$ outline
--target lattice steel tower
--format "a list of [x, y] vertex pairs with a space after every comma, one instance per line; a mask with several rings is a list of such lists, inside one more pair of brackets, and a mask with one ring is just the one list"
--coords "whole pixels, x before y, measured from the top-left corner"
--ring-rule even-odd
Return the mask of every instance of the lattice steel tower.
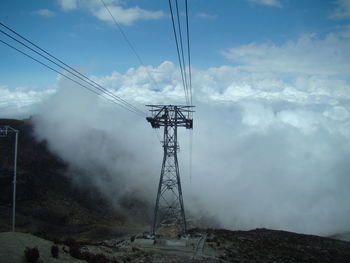
[[152, 235], [155, 235], [159, 224], [176, 224], [179, 228], [181, 234], [185, 235], [187, 231], [182, 192], [177, 154], [179, 147], [177, 140], [177, 127], [184, 127], [188, 129], [193, 129], [193, 119], [190, 118], [193, 106], [156, 105], [146, 105], [151, 108], [150, 110], [152, 117], [146, 118], [153, 128], [157, 128], [164, 127], [163, 146], [164, 153], [158, 189], [154, 212], [154, 216], [151, 231]]

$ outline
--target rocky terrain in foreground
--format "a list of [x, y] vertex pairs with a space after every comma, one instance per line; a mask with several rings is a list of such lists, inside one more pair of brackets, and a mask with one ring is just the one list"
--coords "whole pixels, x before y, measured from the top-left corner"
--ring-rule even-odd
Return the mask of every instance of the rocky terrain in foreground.
[[350, 243], [338, 240], [316, 236], [299, 234], [289, 232], [264, 229], [255, 229], [257, 230], [245, 231], [209, 230], [206, 242], [207, 249], [220, 258], [230, 262], [307, 262], [350, 262]]
[[[96, 242], [78, 242], [72, 239], [49, 241], [29, 234], [12, 232], [0, 232], [0, 257], [3, 263], [24, 262], [24, 250], [28, 247], [38, 249], [40, 256], [38, 262], [89, 262], [93, 263], [142, 262], [154, 263], [207, 262], [240, 262], [244, 263], [267, 262], [303, 262], [346, 263], [350, 262], [350, 243], [348, 242], [315, 236], [298, 234], [282, 231], [277, 231], [265, 229], [259, 229], [248, 231], [240, 231], [191, 229], [192, 236], [187, 239], [171, 239], [159, 238], [154, 241], [149, 239], [139, 239], [133, 235], [130, 239], [117, 238]], [[51, 252], [52, 246], [56, 246], [58, 250], [58, 257], [54, 258]]]
[[[69, 168], [66, 163], [49, 151], [45, 142], [37, 142], [34, 137], [31, 121], [1, 120], [0, 127], [8, 125], [20, 130], [19, 144], [21, 148], [18, 158], [18, 178], [16, 220], [16, 232], [11, 232], [12, 190], [12, 171], [13, 145], [10, 140], [14, 137], [0, 138], [0, 263], [25, 262], [24, 253], [26, 247], [37, 248], [40, 255], [38, 262], [97, 262], [101, 263], [114, 262], [229, 262], [322, 262], [343, 263], [350, 262], [350, 242], [341, 241], [336, 239], [265, 229], [259, 229], [248, 231], [231, 231], [227, 230], [192, 228], [188, 239], [180, 239], [161, 237], [155, 240], [146, 239], [139, 234], [148, 230], [152, 206], [142, 201], [126, 195], [119, 202], [118, 206], [113, 206], [93, 187], [77, 188], [66, 175]], [[57, 259], [51, 253], [52, 246], [57, 246], [59, 251]]]

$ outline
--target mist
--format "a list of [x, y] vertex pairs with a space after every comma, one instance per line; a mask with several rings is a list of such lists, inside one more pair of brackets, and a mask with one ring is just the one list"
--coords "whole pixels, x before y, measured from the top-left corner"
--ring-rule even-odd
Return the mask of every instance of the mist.
[[70, 166], [67, 174], [75, 185], [84, 189], [93, 187], [101, 193], [103, 197], [110, 201], [112, 205], [118, 205], [118, 198], [132, 191], [137, 191], [134, 196], [152, 200], [148, 193], [154, 190], [159, 167], [150, 165], [158, 160], [161, 150], [159, 146], [159, 142], [145, 121], [138, 116], [102, 99], [94, 94], [78, 88], [66, 80], [60, 80], [59, 84], [60, 88], [56, 94], [45, 101], [40, 107], [40, 113], [33, 118], [35, 127], [35, 134], [38, 140], [47, 142], [50, 150], [64, 160]]
[[[345, 135], [330, 123], [320, 114], [312, 117], [312, 121], [307, 121], [309, 110], [282, 109], [276, 112], [270, 107], [256, 102], [221, 108], [204, 106], [198, 107], [197, 120], [194, 131], [193, 160], [193, 175], [185, 192], [195, 200], [202, 211], [219, 221], [222, 227], [232, 229], [249, 229], [262, 227], [267, 228], [288, 230], [296, 232], [325, 235], [348, 231], [350, 227], [349, 220], [350, 212], [348, 187], [350, 183], [349, 150], [349, 137]], [[300, 127], [291, 124], [293, 118], [302, 119], [306, 122]]]
[[[331, 105], [327, 103], [303, 103], [290, 99], [270, 100], [249, 96], [230, 101], [219, 99], [230, 87], [218, 94], [212, 92], [202, 83], [209, 81], [202, 72], [194, 71], [194, 83], [200, 87], [195, 98], [196, 112], [194, 116], [192, 159], [190, 164], [190, 135], [188, 130], [179, 130], [180, 153], [178, 153], [185, 206], [189, 218], [212, 218], [219, 227], [231, 229], [251, 229], [261, 227], [286, 230], [308, 234], [329, 235], [350, 230], [350, 198], [349, 131], [350, 125], [347, 111], [340, 105]], [[57, 92], [42, 103], [39, 115], [35, 117], [35, 132], [38, 139], [47, 141], [50, 149], [69, 164], [72, 172], [67, 174], [75, 184], [96, 187], [112, 203], [117, 203], [119, 197], [126, 193], [133, 193], [151, 203], [155, 200], [162, 159], [162, 148], [154, 131], [144, 119], [79, 88], [64, 80], [60, 80]], [[183, 92], [176, 87], [166, 87], [165, 91], [155, 91], [145, 90], [145, 94], [138, 103], [149, 103], [162, 92]], [[120, 88], [119, 92], [129, 99], [134, 98], [126, 93], [126, 88]], [[235, 86], [235, 92], [242, 91], [248, 88]], [[281, 97], [286, 90], [282, 86]]]

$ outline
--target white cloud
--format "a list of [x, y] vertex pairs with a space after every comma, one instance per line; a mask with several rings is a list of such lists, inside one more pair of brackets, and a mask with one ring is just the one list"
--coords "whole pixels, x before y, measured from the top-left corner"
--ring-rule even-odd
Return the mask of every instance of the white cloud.
[[[161, 11], [150, 11], [142, 9], [136, 6], [137, 7], [127, 8], [123, 8], [120, 6], [109, 6], [108, 8], [113, 15], [119, 24], [120, 23], [126, 25], [130, 25], [134, 23], [135, 21], [140, 20], [154, 20], [162, 18], [165, 14]], [[109, 13], [104, 7], [102, 7], [96, 11], [93, 12], [94, 16], [95, 16], [100, 19], [100, 20], [105, 21], [113, 22], [113, 20]]]
[[[233, 229], [244, 229], [264, 227], [324, 235], [350, 230], [348, 203], [350, 199], [349, 185], [350, 131], [350, 84], [340, 75], [325, 76], [313, 75], [301, 75], [286, 80], [278, 74], [243, 70], [236, 67], [224, 66], [205, 70], [193, 69], [194, 98], [196, 109], [193, 136], [193, 174], [191, 182], [188, 175], [188, 138], [184, 130], [179, 131], [181, 151], [179, 157], [186, 208], [191, 216], [202, 214], [212, 216], [219, 222], [220, 226]], [[39, 137], [47, 140], [54, 151], [71, 163], [72, 167], [83, 169], [96, 186], [114, 201], [116, 191], [120, 193], [129, 189], [135, 192], [148, 190], [152, 192], [145, 195], [152, 203], [156, 190], [162, 152], [158, 141], [145, 119], [123, 110], [68, 82], [61, 79], [58, 85], [62, 88], [40, 107], [42, 115], [37, 124]], [[129, 69], [126, 73], [114, 72], [107, 76], [93, 76], [94, 80], [124, 99], [145, 110], [143, 105], [151, 103], [180, 104], [185, 101], [181, 84], [181, 76], [172, 62], [165, 62], [157, 67], [148, 66]], [[156, 87], [148, 77], [147, 69], [158, 82]]]
[[[99, 190], [113, 205], [117, 205], [118, 197], [134, 189], [138, 189], [138, 196], [142, 195], [145, 191], [149, 192], [156, 185], [148, 182], [155, 182], [158, 174], [158, 167], [148, 166], [148, 162], [155, 162], [154, 158], [161, 152], [161, 148], [153, 147], [157, 140], [153, 135], [153, 131], [147, 127], [146, 120], [103, 100], [94, 94], [82, 89], [65, 79], [60, 79], [58, 83], [59, 88], [56, 94], [47, 99], [41, 106], [41, 114], [34, 117], [38, 139], [48, 140], [50, 149], [69, 163], [73, 182], [83, 187], [91, 184]], [[141, 197], [147, 200], [153, 198], [149, 194]], [[111, 121], [111, 113], [116, 120]], [[145, 136], [149, 140], [144, 140]], [[128, 162], [132, 160], [133, 164]], [[140, 131], [143, 131], [141, 136]]]
[[[159, 67], [155, 67], [147, 66], [149, 67], [130, 68], [124, 75], [114, 71], [110, 76], [98, 77], [94, 77], [94, 80], [99, 82], [103, 86], [110, 88], [117, 91], [118, 96], [129, 98], [143, 104], [158, 103], [182, 103], [185, 99], [181, 80], [181, 76], [176, 67], [173, 63], [167, 61], [162, 63]], [[155, 83], [149, 79], [148, 72], [152, 75], [158, 85], [155, 87]]]
[[254, 72], [264, 72], [288, 74], [313, 75], [322, 75], [326, 76], [333, 75], [348, 75], [350, 66], [350, 42], [349, 31], [337, 33], [330, 33], [322, 39], [312, 34], [302, 36], [295, 41], [289, 41], [281, 45], [277, 45], [272, 43], [260, 44], [252, 43], [228, 49], [222, 53], [236, 63], [243, 69]]
[[330, 18], [337, 19], [346, 19], [350, 18], [350, 0], [336, 0], [336, 2], [335, 2], [337, 6], [332, 12], [330, 16]]
[[278, 0], [248, 0], [251, 2], [256, 3], [262, 5], [277, 7], [281, 7], [282, 5], [280, 1]]
[[78, 1], [80, 0], [58, 0], [58, 2], [62, 9], [66, 11], [73, 10], [77, 8], [78, 6]]
[[55, 16], [55, 13], [52, 11], [48, 9], [40, 9], [36, 11], [31, 12], [33, 13], [33, 14], [41, 16], [45, 18], [50, 18]]
[[210, 14], [203, 12], [199, 12], [201, 13], [197, 13], [196, 16], [197, 17], [204, 19], [213, 19], [217, 18], [217, 15], [215, 14]]
[[342, 121], [349, 119], [350, 115], [349, 111], [344, 107], [342, 106], [335, 106], [325, 111], [323, 114], [327, 117], [331, 118], [335, 120]]
[[[128, 8], [124, 8], [119, 2], [121, 2], [117, 0], [104, 0], [104, 2], [118, 23], [126, 25], [132, 25], [135, 21], [142, 20], [156, 20], [161, 18], [165, 16], [163, 11], [152, 11], [143, 9], [137, 6]], [[100, 0], [57, 0], [62, 9], [66, 11], [71, 11], [77, 9], [85, 9], [89, 11], [92, 15], [103, 21], [113, 22], [113, 20], [103, 4]]]
[[55, 89], [49, 89], [40, 91], [31, 89], [26, 87], [19, 87], [15, 89], [11, 89], [4, 85], [0, 87], [0, 112], [2, 118], [7, 117], [20, 117], [27, 116], [31, 114], [35, 113], [35, 107], [41, 102], [48, 97], [55, 93]]

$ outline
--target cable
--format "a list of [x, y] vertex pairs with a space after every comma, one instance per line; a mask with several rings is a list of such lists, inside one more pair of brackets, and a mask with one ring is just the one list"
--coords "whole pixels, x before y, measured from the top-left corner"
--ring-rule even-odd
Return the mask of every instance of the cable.
[[192, 88], [192, 75], [191, 64], [190, 47], [190, 42], [189, 23], [188, 6], [188, 0], [185, 0], [186, 17], [186, 21], [187, 37], [187, 45], [188, 57], [188, 61], [189, 79], [189, 83], [190, 103], [191, 107], [193, 105], [192, 94], [193, 93]]
[[[193, 106], [193, 102], [192, 93], [193, 93], [192, 88], [192, 73], [191, 69], [190, 42], [189, 20], [188, 9], [188, 0], [185, 0], [185, 4], [186, 22], [187, 39], [188, 63], [189, 85], [190, 103], [191, 106]], [[190, 182], [192, 181], [193, 167], [193, 130], [190, 130], [189, 137], [189, 172]]]
[[[182, 33], [180, 19], [179, 9], [178, 4], [178, 0], [175, 1], [176, 5], [176, 9], [177, 17], [178, 29], [180, 41], [181, 52], [182, 60], [184, 75], [185, 83], [186, 87], [187, 97], [189, 98], [188, 84], [186, 70], [186, 65], [184, 55], [183, 41], [182, 37]], [[188, 103], [187, 105], [189, 105]]]
[[0, 43], [1, 42], [9, 47], [26, 56], [30, 58], [40, 64], [55, 72], [64, 77], [70, 80], [84, 88], [98, 95], [99, 96], [103, 97], [103, 98], [108, 100], [129, 111], [139, 115], [139, 116], [144, 117], [144, 116], [140, 114], [140, 113], [129, 108], [128, 108], [122, 104], [117, 103], [116, 101], [102, 95], [96, 91], [84, 85], [68, 76], [62, 73], [46, 64], [42, 62], [30, 55], [20, 50], [8, 43], [0, 39]]
[[182, 63], [180, 56], [178, 41], [176, 29], [174, 19], [173, 11], [172, 7], [171, 0], [168, 0], [171, 16], [172, 20], [173, 32], [174, 34], [177, 51], [177, 52], [181, 74], [183, 85], [184, 90], [185, 94], [186, 104], [189, 105], [188, 96], [186, 89], [186, 87], [184, 79], [184, 74], [183, 70]]
[[[174, 20], [174, 16], [172, 7], [171, 0], [169, 0], [169, 4], [172, 21], [173, 29], [176, 45], [178, 57], [185, 94], [187, 106], [193, 106], [192, 95], [192, 80], [190, 52], [189, 24], [188, 15], [188, 4], [187, 0], [185, 1], [186, 13], [187, 48], [188, 58], [188, 80], [187, 77], [186, 65], [185, 61], [183, 43], [182, 34], [179, 11], [178, 0], [175, 0], [176, 6], [176, 10], [178, 30], [179, 34], [181, 51], [181, 58], [180, 56], [179, 47], [176, 28]], [[192, 168], [193, 136], [192, 130], [190, 130], [189, 137], [189, 177], [191, 183], [192, 177]], [[182, 56], [182, 61], [181, 59]]]
[[159, 133], [157, 129], [151, 129], [154, 130], [155, 133], [159, 141], [161, 146], [163, 146], [162, 140]]
[[192, 156], [193, 150], [193, 132], [194, 131], [190, 130], [189, 135], [189, 177], [191, 182], [192, 178], [192, 164], [193, 158], [192, 160], [193, 154]]
[[[117, 96], [105, 88], [90, 79], [81, 73], [66, 64], [39, 47], [19, 34], [5, 26], [7, 28], [23, 39], [30, 43], [47, 54], [66, 66], [67, 67], [64, 67], [42, 54], [12, 36], [1, 30], [0, 31], [2, 33], [6, 35], [17, 42], [44, 58], [53, 63], [57, 66], [67, 71], [71, 74], [88, 84], [99, 90], [104, 93], [106, 93], [110, 96], [119, 101], [120, 103], [125, 104], [126, 107], [129, 107], [136, 111], [138, 111], [142, 114], [146, 114], [145, 113], [129, 103], [121, 98]], [[74, 73], [69, 70], [71, 69], [75, 72], [77, 72], [77, 74]], [[1, 25], [3, 25], [2, 22]]]
[[102, 96], [101, 93], [99, 93], [92, 89], [82, 84], [66, 75], [60, 72], [44, 63], [26, 53], [20, 50], [8, 43], [0, 39], [0, 43], [1, 42], [20, 53], [30, 58], [40, 64], [46, 67], [64, 77], [70, 80], [96, 94], [99, 96], [100, 96], [126, 109], [137, 114], [140, 114], [137, 112], [135, 112], [124, 106], [125, 105], [120, 104], [113, 100], [107, 97]]
[[158, 90], [159, 90], [159, 87], [157, 82], [149, 71], [148, 69], [143, 62], [141, 58], [132, 44], [126, 35], [120, 24], [117, 21], [106, 4], [105, 4], [104, 0], [101, 0], [105, 8], [108, 12], [114, 22], [122, 35], [124, 39], [127, 43], [132, 51], [135, 55], [139, 62], [146, 70], [148, 76], [150, 80], [154, 83]]
[[[35, 50], [7, 33], [1, 30], [0, 31], [2, 33], [19, 43], [32, 51], [58, 66], [81, 80], [97, 89], [125, 105], [125, 107], [131, 108], [134, 111], [136, 111], [146, 116], [146, 113], [134, 106], [118, 96], [114, 94], [108, 90], [81, 73], [68, 65], [62, 61], [41, 48], [29, 40], [2, 23], [0, 23], [1, 25], [9, 30], [35, 47], [56, 60], [57, 61], [58, 61], [65, 66], [63, 66], [59, 65], [59, 64], [51, 59]], [[76, 72], [77, 74], [73, 73]]]
[[[99, 85], [97, 84], [95, 85], [98, 85], [98, 87], [97, 87], [89, 82], [90, 80], [85, 76], [79, 73], [79, 75], [76, 74], [71, 72], [72, 71], [68, 70], [49, 58], [44, 55], [41, 54], [35, 50], [28, 46], [22, 42], [16, 39], [5, 32], [1, 30], [0, 31], [0, 32], [6, 35], [17, 42], [34, 52], [39, 55], [51, 62], [62, 69], [67, 71], [79, 79], [99, 90], [106, 93], [110, 96], [114, 98], [120, 102], [124, 104], [131, 105], [129, 106], [135, 110], [135, 111], [139, 111], [139, 110], [130, 104], [120, 98], [102, 87], [100, 89]], [[86, 80], [79, 76], [80, 75], [84, 76], [83, 77], [88, 79], [89, 81]]]

